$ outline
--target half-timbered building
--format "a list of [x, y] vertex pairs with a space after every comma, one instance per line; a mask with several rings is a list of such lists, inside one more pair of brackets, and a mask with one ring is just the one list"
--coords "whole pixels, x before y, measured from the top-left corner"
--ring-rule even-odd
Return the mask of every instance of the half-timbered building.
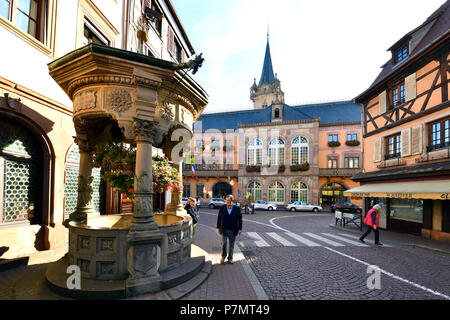
[[381, 72], [372, 85], [355, 99], [356, 103], [362, 104], [364, 108], [363, 135], [364, 172], [353, 177], [354, 181], [362, 183], [360, 187], [350, 190], [344, 194], [358, 198], [364, 198], [366, 211], [376, 203], [381, 203], [383, 208], [381, 223], [382, 228], [419, 234], [436, 239], [450, 239], [450, 111], [448, 98], [449, 84], [449, 37], [450, 15], [449, 1], [447, 1], [422, 24], [402, 37], [388, 49], [392, 54], [392, 58], [383, 66]]

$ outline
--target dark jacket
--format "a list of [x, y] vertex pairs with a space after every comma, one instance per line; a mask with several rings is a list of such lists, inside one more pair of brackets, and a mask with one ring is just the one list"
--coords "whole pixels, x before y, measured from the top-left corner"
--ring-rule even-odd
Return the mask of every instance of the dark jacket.
[[184, 209], [186, 210], [188, 214], [192, 217], [194, 225], [195, 224], [199, 221], [198, 220], [199, 217], [196, 209], [196, 206], [192, 207], [189, 203], [187, 203]]
[[[231, 218], [231, 223], [232, 227], [231, 229], [236, 236], [238, 232], [238, 230], [242, 230], [242, 216], [241, 211], [239, 207], [233, 205], [230, 218]], [[217, 221], [217, 227], [221, 233], [219, 234], [223, 234], [224, 226], [226, 217], [228, 216], [227, 205], [223, 205], [219, 210]]]

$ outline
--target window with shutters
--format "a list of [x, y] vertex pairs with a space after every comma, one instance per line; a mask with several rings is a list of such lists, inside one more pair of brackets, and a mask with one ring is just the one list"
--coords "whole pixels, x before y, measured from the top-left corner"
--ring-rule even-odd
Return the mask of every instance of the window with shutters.
[[400, 84], [391, 89], [389, 94], [390, 102], [389, 108], [391, 109], [396, 107], [406, 102], [405, 95], [405, 84], [404, 82]]
[[387, 160], [401, 157], [401, 145], [402, 147], [401, 140], [401, 135], [400, 133], [385, 138], [386, 151], [385, 156], [385, 160]]
[[169, 25], [168, 30], [168, 35], [167, 48], [170, 53], [173, 54], [175, 49], [175, 45], [174, 41], [175, 41], [174, 37], [174, 33], [171, 27]]
[[429, 135], [429, 145], [427, 149], [428, 152], [444, 148], [450, 148], [450, 117], [446, 117], [446, 118], [439, 120], [433, 122], [428, 125]]
[[[152, 21], [152, 23], [154, 27], [158, 34], [159, 35], [161, 35], [162, 29], [162, 20], [163, 16], [162, 11], [159, 7], [156, 1], [151, 1], [151, 5], [151, 6], [148, 7], [152, 8], [150, 9], [156, 12], [155, 16]], [[148, 6], [147, 2], [150, 3], [150, 2], [150, 1], [148, 0], [144, 1], [146, 6]]]

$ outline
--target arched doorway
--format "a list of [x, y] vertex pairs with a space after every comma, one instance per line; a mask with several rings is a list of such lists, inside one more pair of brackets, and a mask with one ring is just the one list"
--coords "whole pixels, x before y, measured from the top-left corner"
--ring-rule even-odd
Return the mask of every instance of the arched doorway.
[[[41, 225], [45, 223], [43, 204], [45, 186], [44, 177], [44, 153], [37, 135], [26, 127], [20, 122], [14, 119], [3, 117], [0, 120], [0, 225], [5, 226], [10, 226], [19, 225], [27, 222], [33, 225]], [[34, 246], [37, 250], [41, 250], [45, 249], [45, 236], [42, 228], [36, 235]]]
[[214, 199], [215, 198], [225, 198], [227, 195], [232, 194], [233, 190], [231, 185], [227, 182], [224, 182], [222, 181], [217, 183], [213, 186], [213, 190], [212, 190]]
[[343, 193], [348, 189], [341, 184], [336, 182], [331, 182], [324, 185], [321, 189], [321, 206], [324, 207], [330, 207], [334, 202], [339, 201], [347, 201], [347, 199], [344, 195]]

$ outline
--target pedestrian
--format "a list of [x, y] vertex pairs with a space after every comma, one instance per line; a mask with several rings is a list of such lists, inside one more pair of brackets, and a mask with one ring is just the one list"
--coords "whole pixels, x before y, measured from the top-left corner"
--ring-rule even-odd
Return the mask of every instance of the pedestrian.
[[221, 238], [222, 254], [221, 263], [222, 265], [227, 257], [227, 242], [229, 243], [228, 256], [228, 263], [233, 264], [233, 255], [235, 240], [236, 236], [241, 234], [242, 230], [242, 215], [239, 208], [233, 205], [233, 196], [229, 194], [226, 198], [226, 205], [222, 206], [219, 211], [217, 221], [217, 232], [223, 237]]
[[187, 212], [192, 218], [193, 222], [193, 236], [195, 232], [196, 223], [197, 225], [199, 218], [198, 210], [197, 207], [195, 203], [195, 199], [191, 197], [189, 197], [187, 202], [185, 208], [184, 208]]
[[381, 207], [379, 204], [375, 204], [371, 210], [369, 210], [364, 221], [364, 222], [368, 227], [367, 231], [358, 239], [362, 242], [365, 243], [364, 238], [373, 230], [375, 233], [375, 245], [383, 246], [381, 245], [383, 244], [379, 242], [379, 213], [381, 209]]

